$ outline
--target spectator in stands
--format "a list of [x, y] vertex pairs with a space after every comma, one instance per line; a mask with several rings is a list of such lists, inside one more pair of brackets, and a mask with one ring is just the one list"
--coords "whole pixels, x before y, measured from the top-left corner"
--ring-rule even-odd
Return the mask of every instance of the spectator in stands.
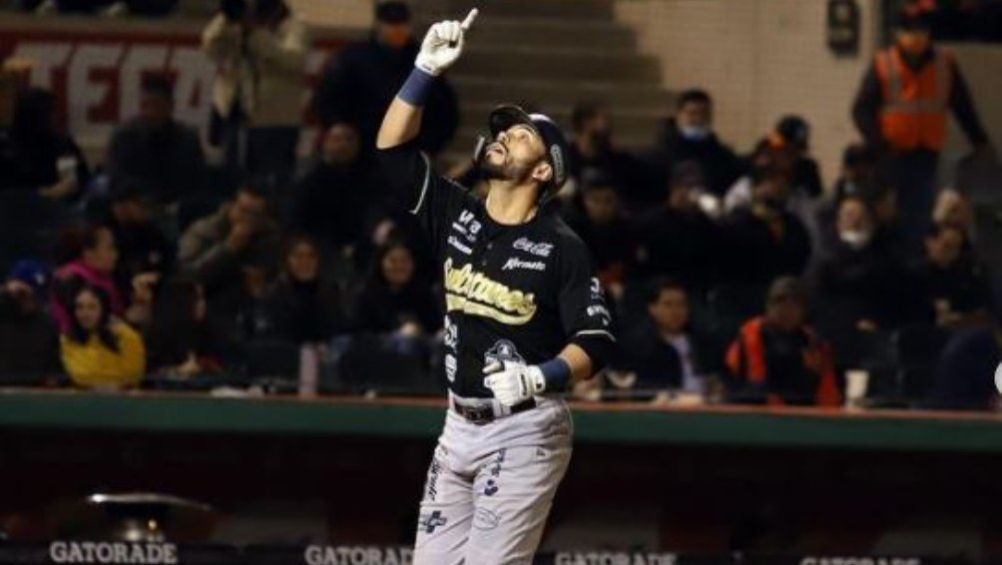
[[280, 250], [280, 235], [278, 225], [272, 218], [267, 200], [261, 192], [246, 185], [228, 202], [221, 206], [217, 212], [193, 223], [181, 237], [178, 249], [179, 264], [181, 271], [191, 274], [205, 287], [211, 308], [215, 294], [243, 287], [245, 269], [276, 265]]
[[59, 358], [59, 335], [55, 325], [44, 309], [51, 275], [39, 261], [21, 260], [12, 267], [5, 284], [0, 290], [0, 378], [16, 377], [17, 382], [35, 382], [58, 375], [60, 371]]
[[877, 156], [872, 150], [863, 144], [857, 143], [847, 146], [843, 151], [840, 175], [835, 182], [829, 198], [822, 203], [817, 212], [817, 232], [815, 240], [821, 248], [832, 248], [836, 242], [832, 240], [836, 233], [835, 222], [839, 206], [844, 198], [852, 196], [867, 198], [874, 193], [872, 187], [877, 181]]
[[[754, 156], [764, 160], [760, 163], [752, 163], [753, 167], [771, 167], [786, 179], [789, 189], [789, 195], [786, 208], [802, 222], [810, 235], [812, 241], [817, 242], [821, 235], [817, 213], [820, 206], [818, 199], [823, 190], [817, 164], [808, 154], [809, 126], [800, 116], [785, 116], [777, 125], [773, 132], [760, 143]], [[734, 208], [730, 199], [736, 196], [734, 186], [727, 194], [725, 207], [728, 211]], [[743, 195], [747, 197], [742, 203], [750, 202], [750, 189]]]
[[929, 407], [939, 409], [996, 410], [999, 396], [994, 377], [998, 365], [1002, 357], [1002, 314], [997, 309], [993, 314], [993, 323], [958, 331], [950, 339], [942, 352], [936, 372], [935, 383], [928, 402]]
[[368, 222], [364, 231], [367, 237], [356, 249], [353, 263], [361, 272], [359, 276], [363, 276], [374, 262], [376, 256], [383, 247], [392, 242], [404, 242], [413, 254], [416, 264], [416, 277], [423, 280], [434, 280], [440, 275], [440, 265], [434, 261], [431, 243], [423, 234], [414, 216], [408, 213], [407, 209], [399, 207], [390, 200], [391, 196], [380, 200], [373, 215], [374, 221]]
[[81, 228], [69, 228], [63, 235], [63, 246], [67, 261], [55, 271], [51, 307], [52, 313], [62, 333], [69, 331], [76, 297], [80, 289], [85, 286], [99, 288], [106, 294], [108, 303], [108, 315], [122, 317], [125, 313], [126, 301], [117, 285], [114, 275], [119, 257], [119, 253], [113, 233], [106, 225], [92, 225]]
[[[362, 149], [368, 153], [375, 145], [375, 136], [387, 107], [412, 69], [419, 47], [413, 36], [410, 8], [404, 1], [384, 1], [377, 4], [375, 10], [375, 25], [370, 39], [349, 46], [333, 60], [325, 70], [314, 96], [314, 105], [325, 129], [337, 122], [349, 122], [359, 130]], [[442, 151], [452, 138], [459, 124], [459, 110], [456, 94], [444, 77], [438, 77], [425, 105], [421, 131], [417, 143], [422, 149], [433, 155]]]
[[715, 194], [722, 197], [743, 171], [742, 163], [732, 150], [719, 141], [712, 129], [712, 102], [710, 96], [703, 90], [694, 89], [685, 91], [678, 98], [676, 115], [666, 123], [666, 127], [647, 158], [656, 175], [656, 186], [666, 186], [673, 166], [678, 162], [694, 160], [701, 165], [706, 176], [707, 187]]
[[200, 284], [190, 279], [181, 278], [168, 281], [157, 293], [150, 328], [147, 333], [148, 363], [151, 372], [163, 372], [184, 376], [189, 376], [220, 371], [224, 366], [225, 347], [221, 336], [209, 320], [204, 292]]
[[245, 343], [260, 339], [269, 340], [275, 337], [275, 330], [266, 299], [268, 290], [271, 286], [274, 279], [274, 270], [277, 262], [257, 263], [252, 261], [241, 266], [234, 283], [209, 296], [209, 313], [213, 324], [220, 328], [227, 343]]
[[873, 182], [863, 187], [862, 197], [869, 206], [873, 214], [877, 227], [876, 238], [889, 250], [901, 257], [905, 256], [904, 249], [906, 247], [898, 209], [898, 190], [878, 177]]
[[789, 186], [792, 181], [789, 167], [783, 166], [790, 163], [780, 163], [780, 159], [785, 156], [779, 151], [774, 149], [766, 142], [760, 142], [747, 159], [750, 167], [745, 174], [741, 175], [727, 191], [722, 200], [722, 206], [725, 213], [730, 214], [736, 210], [750, 207], [753, 199], [754, 187], [758, 177], [763, 171], [767, 171], [778, 179], [782, 179], [784, 185]]
[[861, 84], [853, 108], [853, 117], [857, 127], [867, 143], [886, 157], [891, 182], [901, 193], [902, 222], [909, 256], [920, 255], [921, 242], [930, 222], [939, 157], [946, 140], [946, 124], [949, 113], [954, 114], [976, 152], [987, 155], [991, 153], [989, 140], [976, 111], [966, 82], [952, 54], [933, 45], [929, 31], [929, 22], [923, 15], [912, 10], [904, 10], [898, 20], [894, 44], [876, 55]]
[[804, 224], [786, 209], [789, 190], [788, 179], [783, 172], [772, 168], [756, 169], [753, 178], [752, 202], [748, 208], [740, 208], [731, 213], [724, 222], [722, 232], [722, 259], [720, 268], [724, 282], [739, 284], [764, 285], [775, 278], [785, 275], [798, 276], [803, 272], [811, 253], [811, 242]]
[[572, 125], [574, 133], [574, 141], [570, 148], [568, 168], [571, 177], [581, 181], [583, 172], [588, 169], [596, 169], [615, 181], [620, 189], [620, 195], [626, 204], [647, 203], [658, 199], [659, 195], [650, 195], [650, 180], [645, 178], [643, 164], [631, 155], [616, 148], [613, 141], [612, 119], [608, 105], [590, 102], [576, 104], [572, 112]]
[[197, 131], [173, 119], [173, 85], [166, 75], [148, 75], [142, 80], [139, 115], [119, 126], [112, 134], [106, 164], [112, 188], [134, 187], [159, 206], [171, 205], [188, 196], [196, 194], [205, 187], [205, 161]]
[[581, 182], [583, 210], [573, 206], [565, 214], [568, 224], [583, 240], [591, 252], [600, 279], [604, 287], [615, 297], [621, 296], [626, 268], [634, 253], [631, 227], [622, 213], [621, 208], [619, 188], [612, 177], [601, 169], [587, 169], [582, 173]]
[[[290, 178], [294, 167], [302, 117], [301, 104], [305, 61], [310, 44], [306, 27], [291, 11], [283, 0], [258, 0], [249, 4], [224, 2], [222, 11], [214, 17], [202, 33], [202, 49], [217, 65], [219, 70], [213, 88], [213, 141], [223, 146], [228, 167], [234, 173], [246, 172], [246, 179], [265, 187], [282, 190]], [[241, 132], [246, 132], [246, 151], [241, 155]], [[228, 6], [244, 7], [242, 11]]]
[[90, 173], [85, 157], [73, 139], [57, 130], [55, 119], [55, 96], [45, 89], [33, 88], [23, 93], [18, 102], [12, 128], [12, 135], [19, 170], [16, 175], [17, 183], [23, 188], [35, 189], [42, 196], [56, 200], [69, 200], [79, 195], [90, 179]]
[[176, 252], [175, 245], [154, 222], [152, 206], [139, 190], [133, 187], [122, 187], [111, 192], [110, 205], [108, 224], [118, 245], [119, 255], [116, 272], [119, 288], [129, 288], [138, 276], [151, 273], [157, 275], [157, 279], [164, 278], [173, 271]]
[[659, 207], [639, 217], [637, 221], [637, 242], [634, 269], [634, 274], [639, 277], [670, 276], [682, 283], [689, 291], [699, 294], [708, 289], [713, 280], [716, 262], [720, 259], [720, 228], [700, 207], [697, 200], [705, 193], [705, 180], [701, 166], [696, 161], [684, 161], [674, 165], [666, 196]]
[[974, 217], [973, 204], [967, 195], [955, 189], [947, 188], [938, 193], [933, 210], [933, 223], [940, 226], [947, 225], [957, 227], [968, 237], [974, 236]]
[[790, 164], [792, 194], [798, 197], [809, 199], [815, 199], [822, 195], [823, 190], [818, 163], [809, 154], [810, 125], [801, 117], [796, 115], [787, 115], [780, 119], [774, 130], [765, 141], [772, 148], [783, 155]]
[[323, 342], [346, 330], [348, 325], [341, 303], [341, 295], [337, 287], [325, 279], [322, 274], [322, 252], [317, 242], [307, 236], [292, 236], [286, 245], [281, 271], [276, 281], [265, 297], [265, 302], [275, 337], [297, 344]]
[[291, 223], [294, 228], [314, 238], [328, 251], [339, 252], [358, 243], [364, 236], [364, 228], [373, 214], [379, 196], [372, 172], [360, 157], [359, 137], [355, 128], [346, 123], [337, 123], [328, 128], [321, 147], [319, 159], [298, 182], [295, 188]]
[[988, 300], [988, 283], [985, 274], [971, 252], [965, 252], [966, 236], [959, 227], [949, 224], [933, 225], [925, 241], [926, 254], [924, 261], [912, 272], [912, 278], [921, 290], [925, 306], [934, 313], [937, 325], [948, 328], [968, 325], [983, 319]]
[[818, 320], [824, 323], [826, 333], [836, 339], [837, 344], [848, 343], [858, 331], [871, 332], [879, 329], [892, 330], [912, 316], [921, 316], [916, 312], [908, 312], [916, 306], [907, 296], [912, 293], [903, 265], [891, 250], [876, 236], [877, 230], [872, 211], [861, 197], [852, 196], [843, 199], [839, 207], [836, 222], [836, 241], [833, 247], [827, 250], [815, 274], [815, 282], [818, 294], [819, 312]]
[[377, 333], [390, 333], [404, 337], [430, 336], [441, 327], [442, 317], [428, 284], [416, 276], [414, 254], [408, 245], [399, 241], [391, 241], [382, 247], [377, 253], [369, 274], [354, 302], [353, 326], [357, 331]]
[[838, 255], [840, 251], [856, 251], [874, 248], [870, 244], [881, 244], [876, 236], [878, 228], [874, 212], [868, 201], [863, 196], [857, 195], [843, 197], [837, 204], [835, 220], [832, 237], [828, 239], [826, 246], [820, 250], [826, 260]]
[[660, 398], [665, 398], [668, 391], [703, 395], [706, 391], [706, 380], [703, 372], [708, 364], [705, 345], [699, 336], [695, 335], [690, 326], [688, 293], [682, 285], [669, 279], [656, 279], [650, 287], [647, 300], [647, 315], [644, 320], [626, 334], [621, 352], [622, 358], [617, 365], [619, 370], [628, 372], [626, 378], [610, 376], [609, 381], [616, 388], [626, 388], [649, 394], [659, 393]]
[[871, 147], [860, 143], [855, 143], [846, 147], [843, 152], [840, 175], [834, 184], [832, 192], [837, 203], [847, 196], [862, 196], [864, 190], [876, 180], [878, 160], [878, 155]]
[[141, 336], [126, 324], [111, 317], [111, 299], [103, 288], [87, 285], [78, 288], [72, 300], [73, 308], [68, 329], [62, 333], [60, 346], [63, 365], [72, 382], [77, 386], [89, 388], [120, 388], [136, 386], [141, 380], [145, 370], [145, 349]]
[[757, 169], [771, 169], [777, 175], [784, 177], [790, 188], [789, 209], [807, 223], [808, 215], [812, 213], [814, 200], [822, 194], [822, 188], [817, 163], [807, 155], [807, 123], [794, 115], [782, 120], [777, 126], [777, 130], [768, 137], [759, 142], [749, 158], [750, 172], [737, 180], [727, 192], [725, 199], [725, 208], [727, 212], [750, 205], [753, 182], [752, 173]]
[[107, 224], [111, 230], [118, 245], [119, 257], [115, 272], [117, 288], [130, 290], [129, 304], [125, 314], [126, 321], [141, 331], [147, 328], [151, 317], [155, 287], [174, 270], [176, 252], [174, 242], [167, 238], [159, 227], [154, 223], [152, 209], [147, 198], [134, 188], [124, 187], [114, 189], [110, 196]]
[[769, 290], [764, 315], [747, 321], [741, 328], [739, 334], [727, 351], [726, 364], [731, 380], [728, 384], [730, 400], [738, 402], [765, 402], [769, 404], [810, 404], [833, 406], [840, 404], [840, 393], [837, 385], [831, 348], [806, 322], [808, 303], [806, 291], [798, 278], [782, 277], [773, 282]]

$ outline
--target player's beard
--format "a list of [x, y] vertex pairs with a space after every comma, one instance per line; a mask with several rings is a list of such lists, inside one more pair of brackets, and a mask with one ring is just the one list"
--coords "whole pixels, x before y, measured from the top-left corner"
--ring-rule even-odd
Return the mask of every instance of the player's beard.
[[489, 180], [504, 180], [511, 181], [515, 184], [523, 184], [529, 177], [535, 165], [526, 165], [517, 163], [510, 157], [510, 153], [505, 152], [503, 163], [494, 163], [490, 161], [489, 157], [484, 157], [481, 162], [479, 168], [482, 178]]

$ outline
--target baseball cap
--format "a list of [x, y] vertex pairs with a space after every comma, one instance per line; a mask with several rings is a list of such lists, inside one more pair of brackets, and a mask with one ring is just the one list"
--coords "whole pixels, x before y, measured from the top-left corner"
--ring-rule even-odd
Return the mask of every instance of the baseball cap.
[[901, 30], [908, 31], [929, 31], [931, 27], [931, 23], [929, 20], [929, 12], [933, 7], [929, 6], [927, 2], [913, 0], [906, 3], [899, 12], [896, 27]]
[[391, 0], [380, 2], [375, 9], [375, 20], [388, 24], [400, 24], [409, 22], [411, 19], [411, 10], [407, 3], [400, 1]]
[[48, 268], [40, 261], [29, 259], [18, 260], [11, 268], [7, 278], [20, 281], [31, 287], [35, 294], [39, 296], [46, 290], [50, 281], [50, 273]]
[[775, 302], [788, 299], [793, 299], [805, 304], [807, 300], [807, 292], [805, 287], [801, 281], [795, 277], [787, 276], [778, 278], [770, 285], [767, 296], [769, 304]]
[[519, 124], [528, 126], [542, 139], [546, 153], [547, 162], [551, 165], [553, 172], [551, 180], [545, 185], [547, 191], [561, 187], [567, 180], [568, 144], [561, 130], [553, 120], [547, 116], [539, 113], [528, 114], [521, 107], [514, 105], [503, 105], [492, 111], [489, 117], [489, 127], [493, 138], [499, 133]]
[[801, 117], [796, 115], [786, 115], [777, 124], [776, 129], [776, 133], [780, 135], [787, 144], [806, 149], [810, 132], [809, 124]]

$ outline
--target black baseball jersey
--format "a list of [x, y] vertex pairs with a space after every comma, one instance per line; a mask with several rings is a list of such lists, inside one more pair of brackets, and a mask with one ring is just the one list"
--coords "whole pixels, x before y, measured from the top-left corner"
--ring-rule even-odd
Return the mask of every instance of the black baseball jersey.
[[483, 386], [483, 367], [491, 360], [516, 360], [535, 365], [553, 358], [570, 342], [578, 345], [587, 352], [596, 371], [607, 361], [614, 345], [611, 316], [585, 244], [555, 213], [543, 211], [522, 225], [502, 225], [490, 219], [483, 201], [470, 194], [460, 185], [435, 173], [427, 157], [408, 144], [380, 152], [382, 166], [395, 196], [418, 220], [429, 238], [442, 271], [445, 302], [444, 340], [446, 377], [453, 392], [464, 397], [491, 397], [490, 391]]

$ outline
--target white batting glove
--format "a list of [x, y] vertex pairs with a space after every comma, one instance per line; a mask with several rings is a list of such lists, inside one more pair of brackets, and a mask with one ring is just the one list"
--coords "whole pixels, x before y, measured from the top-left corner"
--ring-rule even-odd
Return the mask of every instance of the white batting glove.
[[465, 32], [469, 29], [478, 14], [478, 10], [473, 8], [462, 23], [455, 21], [444, 21], [436, 23], [430, 27], [422, 43], [421, 49], [415, 61], [415, 66], [425, 72], [435, 76], [439, 75], [450, 67], [459, 57], [463, 49]]
[[497, 400], [508, 407], [514, 406], [544, 392], [546, 387], [546, 379], [538, 366], [507, 361], [499, 362], [494, 361], [484, 368], [484, 386], [491, 390]]

